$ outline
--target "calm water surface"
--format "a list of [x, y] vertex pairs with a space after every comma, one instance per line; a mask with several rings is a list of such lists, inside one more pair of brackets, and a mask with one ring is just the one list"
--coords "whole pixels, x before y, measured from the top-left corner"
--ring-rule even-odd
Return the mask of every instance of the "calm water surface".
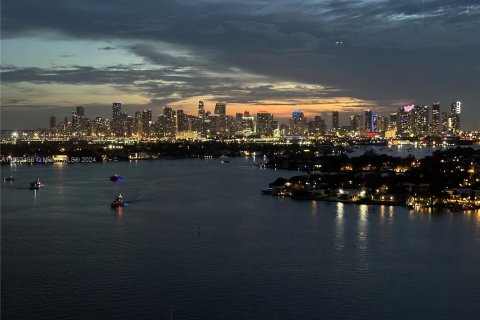
[[[354, 205], [293, 200], [260, 195], [259, 190], [279, 176], [287, 177], [298, 173], [257, 169], [249, 159], [233, 159], [227, 165], [215, 160], [186, 160], [96, 164], [2, 167], [2, 176], [13, 175], [17, 180], [11, 184], [1, 183], [2, 292], [2, 319], [169, 319], [172, 306], [174, 319], [480, 319], [480, 213], [416, 212], [401, 207]], [[110, 202], [120, 191], [131, 203], [121, 210], [110, 209]], [[47, 186], [36, 192], [27, 189], [28, 183], [39, 177]], [[126, 179], [118, 185], [109, 181], [109, 175], [120, 173]]]

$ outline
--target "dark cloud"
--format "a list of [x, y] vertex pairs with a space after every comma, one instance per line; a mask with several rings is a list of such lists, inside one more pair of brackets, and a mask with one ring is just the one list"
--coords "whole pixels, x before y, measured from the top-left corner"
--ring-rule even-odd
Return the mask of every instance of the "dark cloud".
[[[112, 69], [80, 66], [71, 69], [47, 70], [32, 68], [7, 70], [2, 75], [3, 80], [11, 83], [16, 81], [113, 84], [126, 90], [140, 90], [157, 102], [172, 101], [173, 97], [187, 97], [210, 94], [235, 101], [250, 102], [264, 99], [317, 98], [336, 94], [374, 101], [381, 107], [392, 102], [409, 100], [418, 103], [427, 103], [438, 99], [444, 105], [461, 98], [472, 118], [478, 117], [479, 97], [477, 86], [480, 80], [480, 4], [475, 0], [462, 0], [398, 1], [392, 0], [355, 2], [344, 0], [306, 1], [287, 0], [267, 1], [218, 1], [210, 0], [188, 1], [164, 1], [146, 0], [134, 5], [128, 0], [102, 1], [87, 0], [71, 2], [47, 0], [43, 1], [16, 0], [2, 3], [2, 37], [7, 38], [47, 31], [59, 32], [70, 38], [108, 40], [113, 43], [117, 40], [131, 42], [128, 50], [158, 68], [140, 68], [120, 66]], [[274, 90], [272, 83], [289, 81], [324, 86], [330, 90]], [[253, 80], [243, 74], [263, 76], [266, 85], [247, 86]], [[342, 46], [334, 45], [338, 41], [342, 41]], [[103, 48], [116, 48], [110, 45]]]

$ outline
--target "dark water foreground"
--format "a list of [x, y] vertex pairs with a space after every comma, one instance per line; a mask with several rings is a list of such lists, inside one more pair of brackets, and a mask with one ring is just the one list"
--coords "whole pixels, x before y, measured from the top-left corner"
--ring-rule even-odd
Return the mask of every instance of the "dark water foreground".
[[[479, 319], [480, 312], [480, 213], [417, 212], [401, 207], [353, 205], [284, 199], [260, 195], [260, 189], [280, 175], [285, 177], [299, 173], [257, 169], [251, 160], [233, 159], [226, 165], [217, 160], [190, 160], [95, 164], [2, 167], [2, 176], [13, 175], [17, 181], [1, 186], [1, 215], [2, 319], [169, 319], [172, 305], [174, 319]], [[119, 211], [110, 209], [110, 203], [120, 191], [131, 204]], [[27, 189], [28, 183], [39, 177], [47, 186], [36, 192]], [[110, 182], [108, 176], [119, 172], [125, 179], [120, 185]]]

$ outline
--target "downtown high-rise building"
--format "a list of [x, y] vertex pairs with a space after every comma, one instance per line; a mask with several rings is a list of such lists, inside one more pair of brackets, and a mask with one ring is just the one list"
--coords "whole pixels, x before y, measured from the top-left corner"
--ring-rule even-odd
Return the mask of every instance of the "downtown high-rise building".
[[397, 126], [397, 112], [392, 112], [394, 113], [390, 113], [389, 118], [389, 129], [391, 130], [395, 130]]
[[205, 112], [204, 103], [203, 101], [199, 101], [198, 106], [198, 118], [202, 120], [206, 119], [205, 118]]
[[265, 111], [261, 111], [257, 113], [256, 120], [256, 134], [261, 136], [270, 137], [273, 135], [273, 114], [269, 113]]
[[226, 116], [226, 103], [222, 102], [217, 102], [215, 106], [214, 113], [215, 115], [224, 116], [222, 117]]
[[364, 131], [363, 122], [363, 118], [362, 114], [357, 114], [350, 116], [350, 126], [352, 131], [356, 133], [359, 133]]
[[414, 116], [413, 115], [415, 106], [413, 104], [409, 104], [402, 107], [397, 110], [397, 135], [402, 136], [409, 136], [414, 133], [413, 132], [413, 120]]
[[135, 132], [135, 121], [134, 117], [131, 116], [124, 113], [127, 116], [123, 118], [125, 119], [124, 120], [125, 134], [127, 137], [131, 137]]
[[337, 111], [332, 111], [332, 130], [336, 130], [339, 129], [339, 112]]
[[159, 124], [159, 135], [163, 137], [175, 137], [175, 133], [176, 128], [174, 110], [170, 107], [163, 107], [163, 113], [159, 118], [158, 120]]
[[189, 127], [188, 124], [188, 120], [187, 116], [182, 109], [178, 109], [180, 110], [176, 110], [175, 115], [175, 120], [176, 132], [181, 132], [188, 131]]
[[374, 118], [374, 125], [373, 123], [374, 128], [374, 132], [381, 133], [383, 133], [387, 131], [388, 129], [388, 124], [389, 122], [387, 117], [379, 115], [375, 115]]
[[413, 114], [413, 121], [412, 125], [413, 129], [413, 133], [416, 135], [422, 135], [427, 133], [428, 132], [429, 120], [429, 107], [426, 105], [422, 105], [418, 106], [415, 106]]
[[152, 110], [149, 108], [145, 108], [142, 112], [142, 131], [143, 135], [148, 137], [149, 136], [152, 134]]
[[112, 116], [111, 127], [112, 133], [116, 136], [121, 136], [123, 135], [122, 130], [123, 132], [123, 128], [121, 116], [122, 104], [119, 102], [113, 102], [112, 105]]
[[430, 124], [430, 132], [433, 134], [437, 134], [439, 133], [440, 121], [441, 120], [440, 117], [441, 113], [440, 112], [440, 103], [438, 102], [434, 102], [432, 105], [432, 120]]
[[451, 115], [450, 113], [451, 121], [451, 130], [454, 135], [460, 131], [460, 121], [461, 107], [461, 103], [460, 101], [456, 101], [451, 104]]
[[313, 120], [308, 122], [308, 133], [315, 136], [322, 135], [326, 132], [326, 124], [324, 118], [323, 120], [321, 116], [315, 116]]
[[242, 132], [244, 136], [249, 136], [253, 134], [254, 133], [255, 119], [254, 117], [250, 115], [249, 111], [245, 111], [243, 114], [242, 119]]
[[56, 118], [55, 116], [51, 116], [50, 119], [50, 129], [51, 129], [55, 128], [56, 124]]
[[374, 132], [373, 121], [373, 112], [370, 110], [366, 110], [364, 114], [364, 124], [365, 124], [364, 128], [366, 132]]
[[242, 126], [243, 113], [239, 112], [238, 111], [235, 115], [234, 120], [234, 133], [238, 135], [240, 135], [241, 134], [243, 129]]
[[143, 131], [142, 116], [142, 112], [140, 111], [136, 111], [134, 114], [134, 130], [135, 134], [140, 135], [140, 136], [143, 135]]
[[77, 106], [75, 111], [72, 112], [72, 122], [71, 120], [72, 126], [72, 132], [77, 133], [84, 133], [84, 132], [86, 128], [85, 107], [83, 106]]
[[292, 112], [292, 116], [290, 120], [290, 134], [296, 136], [301, 136], [305, 134], [307, 128], [306, 127], [306, 120], [303, 112], [298, 110]]
[[449, 118], [450, 118], [447, 112], [441, 112], [441, 121], [442, 133], [445, 134], [449, 132]]

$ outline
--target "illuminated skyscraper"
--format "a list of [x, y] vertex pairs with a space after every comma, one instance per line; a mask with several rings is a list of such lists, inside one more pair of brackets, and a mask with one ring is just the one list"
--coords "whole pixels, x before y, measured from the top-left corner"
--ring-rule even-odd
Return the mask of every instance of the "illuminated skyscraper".
[[413, 132], [413, 117], [414, 119], [413, 111], [415, 107], [413, 104], [412, 104], [399, 108], [397, 111], [397, 135], [404, 136], [409, 136], [414, 133]]
[[85, 129], [85, 108], [82, 106], [77, 106], [75, 111], [72, 112], [72, 132], [78, 133], [82, 133]]
[[379, 115], [375, 115], [374, 120], [374, 126], [375, 132], [382, 133], [384, 133], [388, 128], [388, 119], [384, 116]]
[[119, 136], [123, 135], [122, 132], [123, 131], [121, 118], [121, 114], [122, 104], [119, 102], [116, 102], [112, 103], [112, 117], [111, 126], [112, 132], [115, 136]]
[[397, 112], [392, 112], [394, 113], [390, 113], [389, 120], [389, 130], [396, 129], [397, 125]]
[[143, 135], [146, 136], [150, 136], [151, 134], [152, 114], [152, 110], [148, 108], [145, 108], [142, 112], [142, 127]]
[[175, 124], [176, 119], [175, 118], [174, 111], [169, 107], [164, 107], [163, 110], [163, 115], [159, 117], [159, 132], [160, 136], [169, 137], [175, 137], [176, 123]]
[[136, 111], [134, 117], [134, 131], [137, 135], [141, 135], [143, 134], [142, 117], [142, 112], [138, 111]]
[[290, 134], [293, 135], [301, 136], [305, 134], [306, 128], [306, 120], [304, 116], [304, 112], [300, 111], [297, 110], [292, 113], [292, 117], [290, 120]]
[[254, 124], [255, 120], [253, 116], [250, 116], [250, 113], [247, 111], [245, 111], [242, 117], [242, 132], [244, 136], [248, 136], [253, 134], [254, 130]]
[[425, 105], [421, 106], [416, 106], [413, 111], [414, 111], [413, 116], [414, 116], [413, 121], [413, 130], [414, 134], [418, 135], [422, 135], [427, 133], [428, 131], [429, 117], [429, 107]]
[[459, 101], [455, 101], [457, 102], [452, 103], [451, 108], [451, 117], [452, 121], [451, 126], [452, 132], [453, 134], [457, 134], [460, 130], [460, 120], [461, 106], [461, 102]]
[[131, 137], [133, 135], [135, 128], [135, 121], [134, 117], [127, 115], [125, 121], [125, 132], [127, 137]]
[[438, 102], [434, 102], [432, 105], [432, 120], [430, 126], [430, 132], [433, 134], [438, 134], [439, 130], [440, 122], [440, 103]]
[[449, 117], [447, 112], [443, 112], [441, 113], [442, 117], [442, 133], [444, 133], [444, 134], [449, 132]]
[[273, 123], [273, 114], [269, 113], [265, 111], [261, 111], [257, 113], [256, 124], [256, 133], [261, 136], [270, 137], [273, 135], [273, 129], [272, 131]]
[[374, 131], [373, 122], [373, 112], [370, 110], [366, 110], [365, 113], [364, 120], [365, 126], [364, 128], [366, 132], [372, 132]]
[[199, 101], [198, 108], [198, 118], [199, 118], [203, 120], [205, 119], [205, 114], [204, 103], [203, 101]]
[[175, 118], [176, 128], [176, 132], [180, 132], [187, 131], [188, 129], [188, 125], [187, 116], [184, 112], [184, 111], [180, 109], [175, 112]]
[[364, 131], [363, 124], [363, 118], [362, 114], [351, 115], [350, 120], [351, 130], [357, 133]]

